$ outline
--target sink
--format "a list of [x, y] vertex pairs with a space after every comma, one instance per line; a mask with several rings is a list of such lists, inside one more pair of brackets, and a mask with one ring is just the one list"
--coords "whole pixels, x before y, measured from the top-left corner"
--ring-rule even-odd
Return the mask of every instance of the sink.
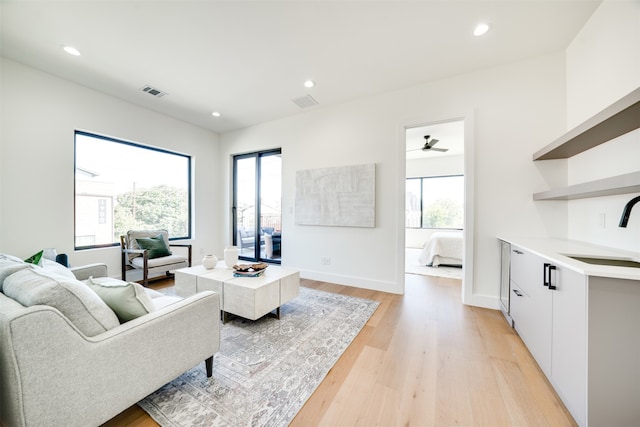
[[640, 268], [640, 262], [635, 261], [631, 259], [626, 258], [616, 258], [594, 257], [580, 256], [568, 255], [564, 255], [575, 260], [590, 264], [597, 265], [601, 265], [621, 267], [625, 267]]

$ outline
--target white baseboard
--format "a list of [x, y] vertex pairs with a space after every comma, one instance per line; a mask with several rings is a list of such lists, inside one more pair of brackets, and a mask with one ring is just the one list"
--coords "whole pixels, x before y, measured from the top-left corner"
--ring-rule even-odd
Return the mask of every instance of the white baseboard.
[[463, 302], [468, 305], [498, 310], [500, 309], [500, 301], [499, 297], [490, 296], [484, 295], [472, 294]]
[[391, 282], [378, 281], [351, 276], [332, 274], [321, 272], [305, 270], [300, 270], [300, 277], [306, 279], [315, 280], [342, 285], [355, 287], [397, 294], [403, 294], [402, 284]]

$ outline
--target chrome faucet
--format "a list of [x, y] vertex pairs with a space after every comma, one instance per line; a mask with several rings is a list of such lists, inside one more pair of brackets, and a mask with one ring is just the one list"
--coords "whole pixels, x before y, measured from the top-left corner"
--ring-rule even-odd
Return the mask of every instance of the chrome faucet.
[[625, 206], [623, 212], [619, 225], [619, 227], [627, 227], [627, 225], [630, 214], [633, 207], [636, 203], [640, 202], [640, 196], [637, 196], [629, 201]]

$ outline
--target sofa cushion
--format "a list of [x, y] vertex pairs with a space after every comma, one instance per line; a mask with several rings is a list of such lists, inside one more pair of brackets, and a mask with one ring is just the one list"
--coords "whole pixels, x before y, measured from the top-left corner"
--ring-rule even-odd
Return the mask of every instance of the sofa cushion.
[[180, 301], [184, 298], [182, 298], [177, 296], [163, 295], [163, 296], [156, 298], [152, 299], [155, 307], [157, 311], [158, 310], [165, 307]]
[[18, 271], [25, 268], [29, 268], [30, 264], [26, 263], [18, 258], [8, 255], [0, 254], [0, 293], [3, 289], [3, 285], [5, 278]]
[[116, 315], [100, 298], [97, 294], [80, 281], [47, 271], [41, 268], [28, 268], [16, 272], [7, 277], [4, 282], [3, 289], [4, 294], [25, 306], [46, 305], [56, 308], [76, 326], [85, 336], [94, 336], [113, 328], [120, 324]]
[[142, 285], [132, 282], [125, 282], [121, 280], [106, 277], [96, 278], [91, 277], [85, 282], [114, 312], [122, 323], [126, 322], [154, 311], [154, 305], [151, 298]]
[[41, 262], [41, 267], [46, 271], [53, 273], [72, 279], [76, 279], [76, 278], [72, 271], [67, 268], [63, 265], [55, 261], [43, 258]]
[[155, 309], [158, 310], [179, 301], [184, 298], [177, 296], [172, 292], [166, 294], [149, 288], [145, 288], [148, 295], [152, 298]]
[[[171, 269], [179, 268], [173, 264], [179, 264], [183, 263], [185, 268], [188, 264], [188, 261], [186, 257], [181, 255], [171, 255], [169, 256], [151, 259], [148, 260], [148, 267], [149, 269], [157, 267], [166, 266], [170, 266], [174, 265]], [[131, 265], [141, 269], [143, 268], [144, 261], [142, 257], [137, 257], [139, 258], [135, 258], [131, 261]]]
[[168, 246], [165, 242], [162, 234], [158, 234], [157, 236], [146, 238], [137, 238], [136, 241], [138, 245], [141, 249], [146, 249], [148, 254], [148, 259], [153, 259], [157, 258], [171, 255], [171, 253]]

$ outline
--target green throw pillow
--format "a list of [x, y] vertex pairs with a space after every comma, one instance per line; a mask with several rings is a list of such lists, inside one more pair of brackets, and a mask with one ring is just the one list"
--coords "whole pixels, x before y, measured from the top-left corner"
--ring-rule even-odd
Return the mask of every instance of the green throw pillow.
[[44, 251], [42, 249], [41, 251], [24, 260], [25, 262], [37, 265], [41, 265], [40, 264], [42, 257]]
[[154, 305], [151, 298], [147, 293], [142, 285], [132, 282], [124, 282], [119, 280], [108, 278], [96, 278], [90, 277], [86, 283], [113, 311], [121, 322], [124, 323], [128, 321], [144, 315], [154, 310]]
[[172, 255], [164, 239], [162, 234], [158, 234], [157, 236], [150, 238], [140, 238], [136, 239], [138, 246], [142, 249], [146, 249], [148, 252], [148, 258], [150, 259]]

